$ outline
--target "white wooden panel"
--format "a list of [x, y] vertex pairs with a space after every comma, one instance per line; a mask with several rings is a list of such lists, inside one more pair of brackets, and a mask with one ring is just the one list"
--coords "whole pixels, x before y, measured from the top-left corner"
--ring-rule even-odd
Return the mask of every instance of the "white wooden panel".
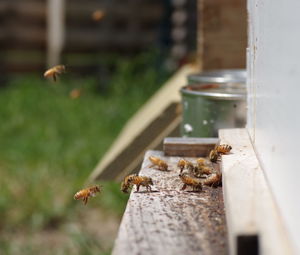
[[286, 234], [286, 230], [283, 226], [281, 217], [279, 215], [261, 168], [254, 151], [246, 129], [224, 129], [219, 131], [220, 144], [229, 144], [233, 147], [230, 154], [222, 156], [221, 167], [222, 167], [224, 198], [228, 231], [230, 254], [243, 254], [244, 250], [237, 251], [237, 236], [257, 235], [259, 242], [259, 254], [268, 255], [289, 255], [293, 254], [290, 242]]
[[296, 253], [300, 255], [300, 200], [298, 196], [298, 184], [300, 176], [300, 168], [297, 162], [300, 137], [299, 133], [300, 127], [300, 116], [298, 112], [300, 105], [299, 97], [300, 93], [300, 35], [299, 31], [300, 17], [299, 13], [300, 5], [300, 0], [259, 0], [248, 0], [249, 20], [249, 51], [248, 55], [249, 91], [248, 128], [252, 138], [259, 158], [292, 241], [296, 249]]

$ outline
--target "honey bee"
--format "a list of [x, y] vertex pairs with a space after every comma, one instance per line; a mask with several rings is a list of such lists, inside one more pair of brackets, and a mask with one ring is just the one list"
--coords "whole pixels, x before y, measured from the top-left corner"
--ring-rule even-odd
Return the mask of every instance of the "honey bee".
[[183, 171], [185, 167], [190, 171], [193, 171], [194, 167], [193, 163], [192, 163], [189, 161], [184, 159], [180, 159], [178, 162], [177, 166], [180, 168], [180, 173], [182, 173], [182, 171]]
[[149, 160], [151, 161], [152, 165], [148, 166], [151, 167], [157, 166], [159, 170], [164, 171], [168, 171], [168, 167], [167, 163], [163, 160], [159, 158], [153, 156], [149, 156]]
[[180, 159], [177, 164], [177, 167], [179, 167], [180, 171], [181, 174], [184, 169], [186, 164], [186, 162], [184, 159]]
[[56, 66], [55, 66], [49, 69], [44, 73], [44, 77], [53, 77], [53, 79], [56, 83], [56, 76], [57, 76], [65, 72], [65, 66], [63, 65], [58, 65]]
[[225, 154], [229, 153], [232, 148], [231, 146], [226, 144], [224, 144], [216, 146], [215, 150], [219, 153], [217, 154]]
[[151, 178], [150, 177], [134, 175], [130, 175], [126, 177], [125, 178], [121, 185], [121, 191], [125, 193], [128, 193], [128, 189], [132, 187], [134, 185], [136, 185], [137, 189], [137, 192], [139, 192], [140, 185], [141, 186], [145, 186], [147, 190], [147, 191], [151, 191], [151, 186], [149, 185], [153, 185], [153, 182]]
[[208, 163], [206, 158], [199, 158], [196, 160], [197, 162], [198, 167], [206, 166], [210, 163]]
[[93, 186], [85, 189], [83, 189], [79, 191], [74, 195], [74, 199], [76, 200], [83, 199], [83, 203], [86, 205], [88, 201], [89, 197], [93, 197], [95, 196], [97, 192], [101, 192], [100, 186]]
[[92, 15], [92, 19], [97, 22], [98, 22], [103, 19], [104, 15], [105, 17], [105, 12], [102, 10], [97, 10], [93, 12]]
[[201, 181], [188, 175], [187, 173], [182, 173], [184, 174], [179, 174], [179, 176], [181, 180], [184, 184], [181, 190], [185, 190], [187, 186], [191, 186], [193, 189], [193, 191], [197, 191], [198, 192], [202, 191], [202, 185]]
[[72, 99], [76, 99], [80, 97], [82, 93], [82, 90], [80, 89], [76, 89], [76, 88], [72, 90], [71, 90], [69, 94], [70, 98]]
[[211, 150], [209, 154], [209, 158], [211, 162], [217, 162], [219, 158], [219, 152], [218, 154], [217, 150], [213, 149], [214, 150]]
[[203, 184], [209, 186], [216, 187], [221, 185], [222, 181], [222, 177], [221, 173], [215, 173], [211, 175], [208, 178], [203, 181]]
[[200, 178], [204, 176], [202, 175], [210, 175], [212, 172], [212, 168], [207, 166], [200, 166], [202, 167], [196, 166], [198, 167], [194, 167], [193, 172], [192, 172], [195, 177]]

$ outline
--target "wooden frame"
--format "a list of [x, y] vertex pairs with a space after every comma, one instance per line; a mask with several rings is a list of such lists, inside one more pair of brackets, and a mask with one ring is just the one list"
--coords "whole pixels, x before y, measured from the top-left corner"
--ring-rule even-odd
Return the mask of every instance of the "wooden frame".
[[[249, 254], [273, 254], [271, 255], [293, 254], [290, 240], [275, 203], [261, 167], [254, 151], [250, 138], [246, 129], [225, 129], [219, 131], [220, 144], [230, 144], [233, 148], [231, 154], [223, 156], [221, 166], [223, 177], [223, 191], [226, 211], [226, 215], [228, 230], [230, 254], [244, 254], [247, 246], [247, 237], [249, 237], [248, 241], [254, 243], [253, 238], [257, 237], [257, 247], [249, 247], [260, 253], [246, 253]], [[244, 242], [245, 247], [241, 242]]]

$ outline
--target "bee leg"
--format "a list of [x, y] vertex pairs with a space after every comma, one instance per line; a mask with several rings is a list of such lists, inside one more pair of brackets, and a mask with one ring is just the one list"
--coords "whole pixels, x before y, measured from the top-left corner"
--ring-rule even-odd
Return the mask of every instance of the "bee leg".
[[56, 82], [56, 76], [54, 72], [53, 77], [54, 82]]
[[88, 201], [88, 197], [85, 197], [84, 204], [86, 205]]
[[187, 186], [185, 183], [182, 188], [181, 189], [181, 190], [185, 190]]
[[140, 185], [137, 185], [137, 192], [139, 192]]
[[150, 184], [148, 187], [149, 187], [150, 192], [152, 192]]

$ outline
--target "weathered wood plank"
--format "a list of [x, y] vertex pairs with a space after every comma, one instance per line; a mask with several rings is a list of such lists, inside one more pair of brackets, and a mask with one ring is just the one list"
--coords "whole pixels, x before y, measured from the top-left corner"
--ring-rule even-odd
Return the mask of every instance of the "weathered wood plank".
[[240, 249], [244, 249], [242, 245], [238, 243], [237, 238], [240, 236], [258, 236], [259, 254], [293, 254], [290, 242], [282, 221], [266, 181], [248, 134], [245, 129], [229, 129], [225, 130], [220, 130], [219, 135], [221, 142], [232, 146], [231, 154], [222, 156], [221, 167], [223, 175], [223, 185], [227, 224], [228, 224], [228, 231], [230, 254], [242, 254], [242, 250], [237, 250], [238, 245]]
[[[221, 187], [217, 188], [204, 187], [203, 192], [197, 193], [193, 193], [186, 191], [181, 191], [182, 183], [178, 177], [179, 171], [176, 166], [179, 157], [163, 157], [163, 152], [153, 151], [148, 151], [145, 156], [140, 175], [149, 176], [153, 178], [154, 185], [152, 189], [158, 192], [147, 193], [143, 192], [138, 193], [132, 192], [129, 199], [122, 221], [112, 255], [131, 254], [176, 255], [209, 254], [214, 255], [227, 253], [225, 220]], [[160, 156], [170, 165], [171, 171], [164, 172], [147, 167], [151, 164], [148, 159], [149, 155]]]
[[171, 156], [194, 157], [206, 157], [209, 153], [215, 146], [215, 145], [219, 143], [219, 139], [217, 138], [194, 138], [190, 137], [186, 138], [178, 137], [168, 137], [164, 139], [163, 149], [166, 156]]

